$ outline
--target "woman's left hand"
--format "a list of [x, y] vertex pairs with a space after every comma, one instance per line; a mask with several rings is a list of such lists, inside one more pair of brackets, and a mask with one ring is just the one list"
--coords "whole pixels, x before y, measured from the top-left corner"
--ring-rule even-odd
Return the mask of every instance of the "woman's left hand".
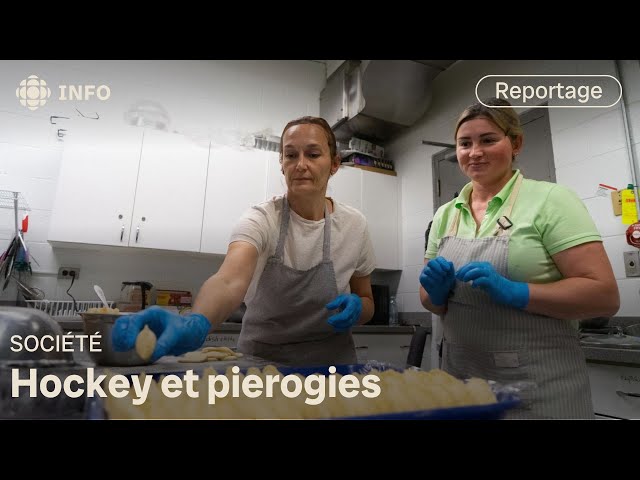
[[358, 322], [362, 311], [362, 299], [357, 295], [352, 293], [350, 294], [341, 294], [325, 306], [328, 310], [340, 309], [340, 312], [330, 317], [327, 321], [337, 332], [345, 332]]
[[511, 281], [503, 276], [496, 272], [492, 264], [488, 262], [470, 262], [465, 265], [456, 272], [456, 278], [462, 282], [472, 281], [472, 288], [480, 288], [488, 293], [492, 299], [498, 303], [516, 308], [523, 309], [529, 304], [529, 287], [527, 283]]

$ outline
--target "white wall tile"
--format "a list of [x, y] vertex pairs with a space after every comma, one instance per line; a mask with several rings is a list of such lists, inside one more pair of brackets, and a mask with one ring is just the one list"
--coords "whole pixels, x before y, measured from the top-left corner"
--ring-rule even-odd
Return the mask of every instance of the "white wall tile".
[[602, 237], [607, 237], [617, 235], [624, 235], [628, 226], [622, 224], [621, 220], [621, 216], [615, 216], [614, 214], [610, 197], [604, 197], [596, 196], [583, 200], [583, 201], [595, 223]]
[[420, 302], [419, 293], [403, 293], [398, 295], [399, 298], [402, 298], [402, 304], [403, 312], [427, 312]]
[[574, 128], [587, 122], [605, 113], [616, 110], [620, 110], [620, 104], [607, 109], [591, 108], [555, 108], [549, 109], [549, 119], [551, 130], [554, 135], [559, 132], [568, 128]]
[[57, 181], [50, 179], [41, 179], [10, 175], [0, 175], [0, 190], [18, 191], [22, 194], [27, 204], [32, 209], [51, 210], [55, 196]]
[[631, 181], [631, 175], [628, 156], [626, 147], [618, 150], [610, 152], [590, 158], [586, 158], [579, 162], [556, 168], [556, 177], [557, 183], [567, 186], [572, 189], [583, 199], [593, 197], [596, 193], [599, 182], [622, 189]]
[[57, 273], [59, 264], [54, 251], [49, 243], [43, 242], [35, 242], [31, 241], [27, 238], [25, 238], [27, 246], [31, 255], [36, 259], [31, 261], [32, 270], [35, 272], [41, 272], [49, 274]]
[[580, 162], [590, 157], [589, 142], [584, 135], [584, 132], [580, 126], [574, 126], [558, 132], [553, 132], [551, 137], [554, 156], [555, 167], [559, 168]]
[[55, 125], [51, 125], [47, 116], [46, 118], [32, 114], [18, 114], [3, 112], [0, 111], [0, 142], [33, 147], [55, 147], [59, 144], [55, 133], [57, 129]]
[[424, 235], [429, 223], [433, 218], [434, 213], [431, 211], [421, 211], [402, 218], [403, 230], [403, 239], [414, 239], [420, 237], [424, 238]]
[[618, 280], [619, 289], [621, 301], [621, 306], [616, 316], [638, 316], [640, 312], [640, 278], [627, 278], [622, 280]]
[[603, 238], [603, 244], [612, 266], [616, 279], [622, 279], [626, 278], [623, 257], [623, 252], [633, 250], [635, 249], [627, 244], [625, 234]]
[[405, 266], [402, 273], [398, 287], [398, 293], [415, 293], [419, 292], [420, 285], [419, 282], [419, 277], [423, 267], [420, 265], [418, 266]]
[[626, 147], [626, 140], [624, 126], [624, 122], [621, 110], [616, 108], [582, 125], [583, 131], [583, 139], [588, 139], [590, 156], [594, 156], [620, 149]]
[[401, 187], [403, 195], [402, 208], [404, 215], [409, 215], [433, 208], [433, 181], [431, 156], [420, 150], [410, 156], [403, 158], [402, 162], [402, 166], [399, 166], [401, 181]]
[[405, 248], [403, 258], [402, 266], [418, 265], [422, 265], [424, 261], [425, 243], [424, 234], [421, 236], [416, 238], [408, 239], [404, 241]]
[[39, 148], [5, 143], [0, 145], [0, 154], [2, 169], [0, 174], [4, 174], [34, 178], [52, 180], [56, 180], [58, 176], [60, 168], [62, 149], [62, 145], [57, 145], [45, 148]]
[[50, 221], [51, 215], [51, 211], [47, 210], [32, 210], [29, 213], [28, 226], [28, 230], [25, 236], [25, 240], [31, 242], [47, 242]]

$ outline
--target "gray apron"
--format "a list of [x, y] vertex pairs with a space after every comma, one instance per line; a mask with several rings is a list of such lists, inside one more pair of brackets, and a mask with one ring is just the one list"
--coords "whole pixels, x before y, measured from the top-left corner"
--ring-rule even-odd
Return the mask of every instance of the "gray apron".
[[333, 264], [330, 258], [331, 219], [325, 206], [323, 257], [321, 263], [304, 272], [284, 265], [284, 248], [290, 217], [288, 200], [285, 195], [283, 202], [280, 230], [275, 254], [268, 259], [257, 286], [256, 294], [246, 310], [238, 344], [239, 351], [285, 365], [308, 366], [347, 364], [356, 363], [355, 346], [350, 331], [338, 334], [327, 322], [331, 312], [324, 307], [338, 295], [337, 286]]
[[[511, 411], [506, 418], [594, 418], [585, 356], [580, 346], [578, 333], [568, 321], [531, 313], [495, 303], [485, 291], [471, 287], [471, 282], [457, 281], [448, 303], [448, 309], [442, 320], [443, 328], [443, 348], [442, 369], [459, 378], [478, 377], [506, 384], [522, 381], [532, 382], [532, 387], [522, 391], [522, 407]], [[497, 226], [493, 236], [475, 239], [456, 238], [461, 210], [458, 210], [448, 233], [441, 241], [438, 254], [453, 262], [456, 270], [471, 261], [489, 261], [498, 273], [508, 278], [508, 251], [511, 228], [503, 229]], [[500, 217], [510, 215], [522, 182], [521, 174]]]

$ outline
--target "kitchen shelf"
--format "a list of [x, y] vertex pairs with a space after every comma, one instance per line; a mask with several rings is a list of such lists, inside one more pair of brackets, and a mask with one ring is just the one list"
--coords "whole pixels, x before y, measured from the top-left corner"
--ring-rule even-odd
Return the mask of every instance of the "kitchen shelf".
[[357, 168], [369, 171], [388, 175], [393, 176], [397, 176], [397, 175], [396, 171], [392, 170], [388, 170], [375, 167], [353, 164], [355, 165], [348, 165], [355, 168]]
[[4, 190], [0, 190], [0, 208], [11, 209], [13, 210], [15, 207], [15, 200], [18, 199], [18, 210], [27, 211], [31, 210], [22, 193]]
[[376, 159], [383, 159], [383, 157], [377, 156], [373, 154], [359, 151], [357, 150], [344, 150], [340, 151], [341, 160], [355, 153], [367, 156]]

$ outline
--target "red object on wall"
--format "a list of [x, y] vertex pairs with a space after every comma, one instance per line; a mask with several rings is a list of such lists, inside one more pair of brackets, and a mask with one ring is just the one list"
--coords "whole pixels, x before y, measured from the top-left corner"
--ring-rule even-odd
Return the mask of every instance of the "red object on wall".
[[22, 221], [22, 231], [23, 233], [27, 233], [28, 229], [28, 215], [26, 215]]
[[627, 243], [630, 245], [640, 249], [640, 221], [630, 225], [626, 231], [626, 235]]

